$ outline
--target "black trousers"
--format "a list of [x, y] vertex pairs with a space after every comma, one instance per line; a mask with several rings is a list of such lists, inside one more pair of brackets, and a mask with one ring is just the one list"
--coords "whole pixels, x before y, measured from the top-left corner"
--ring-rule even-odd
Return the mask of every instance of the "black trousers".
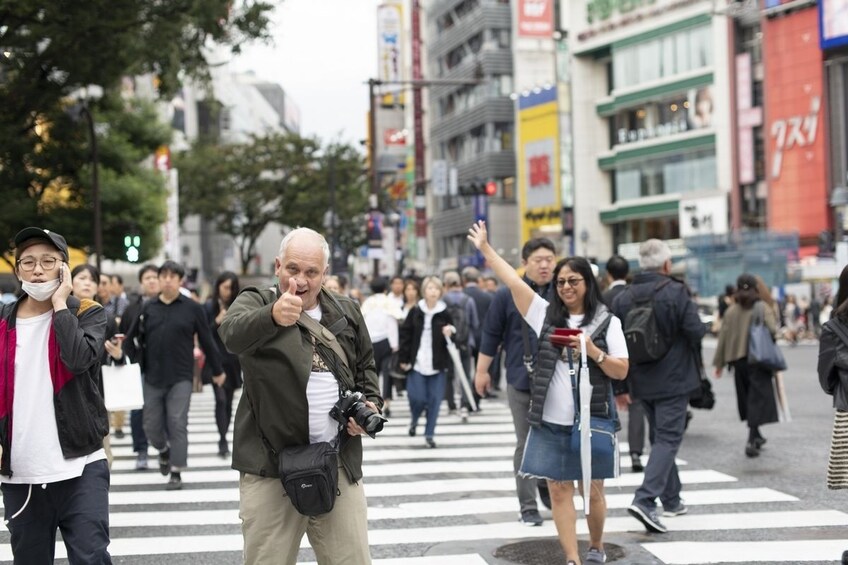
[[773, 385], [773, 372], [761, 368], [748, 365], [747, 359], [743, 358], [732, 363], [734, 373], [737, 397], [737, 407], [741, 421], [747, 421], [750, 428], [770, 423], [778, 422], [778, 414]]
[[[37, 484], [2, 484], [4, 511], [11, 535], [11, 544], [15, 565], [53, 565], [57, 528], [61, 531], [70, 565], [108, 565], [112, 563], [107, 548], [109, 544], [109, 525], [108, 498], [110, 479], [107, 461], [103, 459], [86, 465], [80, 477], [45, 485]], [[20, 515], [10, 520], [25, 504], [31, 487], [31, 498]]]
[[222, 365], [226, 378], [223, 386], [218, 386], [213, 384], [213, 391], [215, 398], [215, 418], [220, 440], [226, 441], [226, 437], [232, 418], [232, 411], [234, 392], [242, 383], [240, 362], [236, 359], [225, 359]]

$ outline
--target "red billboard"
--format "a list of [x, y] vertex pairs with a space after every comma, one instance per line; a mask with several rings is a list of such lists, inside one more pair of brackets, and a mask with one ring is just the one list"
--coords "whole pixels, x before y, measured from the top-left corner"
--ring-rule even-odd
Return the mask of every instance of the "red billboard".
[[552, 38], [554, 28], [553, 5], [553, 0], [519, 0], [518, 5], [518, 24], [517, 35], [524, 37], [539, 37]]
[[828, 203], [827, 168], [825, 141], [825, 115], [823, 101], [823, 68], [816, 8], [812, 7], [771, 19], [766, 20], [764, 30], [765, 54], [765, 126], [768, 191], [768, 228], [780, 231], [799, 231], [802, 246], [813, 244], [820, 232], [831, 225]]

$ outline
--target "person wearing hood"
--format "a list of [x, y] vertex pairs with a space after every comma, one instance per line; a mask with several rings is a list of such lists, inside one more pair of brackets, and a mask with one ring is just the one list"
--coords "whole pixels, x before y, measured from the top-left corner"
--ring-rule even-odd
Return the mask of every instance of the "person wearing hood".
[[72, 296], [72, 278], [68, 263], [68, 246], [62, 235], [40, 228], [28, 227], [15, 236], [15, 272], [25, 294], [16, 303], [0, 305], [0, 351], [4, 362], [0, 364], [0, 478], [6, 522], [15, 563], [53, 563], [57, 529], [61, 531], [70, 563], [110, 564], [108, 499], [110, 479], [103, 443], [109, 429], [107, 414], [98, 385], [107, 321], [103, 307], [91, 299]]
[[456, 332], [446, 304], [442, 299], [444, 288], [442, 281], [437, 277], [431, 276], [424, 279], [421, 286], [423, 297], [409, 312], [400, 330], [399, 361], [401, 369], [409, 371], [406, 384], [411, 412], [411, 422], [408, 432], [410, 436], [416, 436], [418, 421], [422, 413], [426, 408], [425, 442], [428, 447], [435, 448], [434, 434], [441, 402], [444, 397], [446, 382], [446, 372], [451, 362], [447, 347], [447, 339], [451, 339]]

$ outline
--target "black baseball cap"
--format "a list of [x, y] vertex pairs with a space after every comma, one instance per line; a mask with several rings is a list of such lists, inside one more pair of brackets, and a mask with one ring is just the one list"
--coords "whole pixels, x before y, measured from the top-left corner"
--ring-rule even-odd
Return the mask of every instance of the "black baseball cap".
[[37, 239], [51, 244], [57, 248], [62, 254], [65, 261], [67, 261], [69, 256], [68, 251], [68, 246], [64, 237], [59, 234], [46, 229], [35, 227], [27, 227], [17, 233], [14, 239], [16, 254], [17, 259], [23, 250], [30, 246], [25, 244], [31, 240]]

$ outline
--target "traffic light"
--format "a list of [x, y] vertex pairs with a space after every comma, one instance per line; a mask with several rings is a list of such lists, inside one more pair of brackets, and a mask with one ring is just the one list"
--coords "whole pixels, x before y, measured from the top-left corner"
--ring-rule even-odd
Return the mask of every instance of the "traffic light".
[[124, 238], [125, 254], [128, 262], [135, 263], [139, 261], [140, 254], [141, 236], [128, 234]]
[[459, 186], [459, 196], [493, 196], [497, 194], [497, 182], [492, 180], [485, 182], [481, 179], [477, 178], [464, 183]]

